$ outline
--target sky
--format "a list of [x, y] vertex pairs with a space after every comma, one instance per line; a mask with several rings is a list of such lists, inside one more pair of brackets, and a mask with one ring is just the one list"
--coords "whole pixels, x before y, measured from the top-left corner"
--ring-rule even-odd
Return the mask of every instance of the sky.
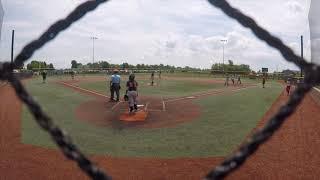
[[312, 0], [311, 3], [309, 13], [309, 19], [310, 31], [311, 49], [311, 58], [312, 62], [319, 64], [320, 64], [320, 19], [318, 18], [320, 15], [319, 9], [320, 5], [320, 1], [318, 0]]
[[[50, 43], [35, 53], [30, 60], [39, 60], [54, 64], [55, 68], [70, 68], [72, 59], [84, 64], [93, 61], [93, 36], [99, 38], [94, 41], [95, 53], [95, 61], [107, 61], [111, 63], [120, 63], [127, 62], [131, 64], [166, 64], [184, 67], [188, 66], [200, 68], [209, 68], [214, 63], [223, 63], [223, 48], [222, 39], [228, 40], [225, 44], [225, 63], [230, 59], [236, 64], [249, 64], [253, 70], [259, 70], [263, 67], [268, 68], [270, 72], [286, 69], [299, 69], [292, 64], [286, 62], [277, 50], [272, 49], [253, 35], [251, 31], [243, 27], [204, 0], [113, 0], [100, 6], [96, 11], [92, 12], [66, 30]], [[0, 47], [0, 61], [10, 61], [11, 31], [15, 29], [15, 55], [30, 41], [39, 36], [56, 20], [63, 18], [84, 0], [42, 0], [38, 1], [22, 0], [1, 0], [5, 13], [3, 19]], [[304, 35], [304, 55], [306, 59], [310, 60], [310, 36], [308, 16], [310, 0], [228, 0], [232, 5], [253, 18], [263, 27], [280, 38], [298, 54], [300, 54], [300, 36]]]

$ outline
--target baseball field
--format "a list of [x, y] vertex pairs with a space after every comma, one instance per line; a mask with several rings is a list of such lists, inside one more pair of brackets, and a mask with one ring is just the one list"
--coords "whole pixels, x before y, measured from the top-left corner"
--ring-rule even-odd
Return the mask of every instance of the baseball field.
[[[195, 76], [168, 75], [156, 80], [155, 85], [150, 87], [149, 75], [136, 75], [139, 83], [139, 104], [149, 106], [144, 110], [148, 113], [144, 122], [124, 122], [120, 120], [120, 116], [128, 111], [126, 102], [109, 102], [109, 90], [107, 76], [103, 75], [92, 75], [76, 76], [73, 81], [70, 76], [49, 77], [47, 83], [42, 83], [42, 79], [36, 77], [23, 81], [28, 90], [49, 114], [57, 124], [67, 132], [82, 151], [89, 155], [92, 160], [102, 167], [116, 179], [201, 179], [215, 166], [239, 147], [252, 132], [263, 126], [266, 122], [288, 98], [281, 83], [274, 81], [267, 81], [266, 88], [262, 88], [260, 81], [256, 80], [243, 79], [241, 85], [224, 86], [224, 79]], [[38, 127], [25, 106], [18, 100], [9, 84], [1, 83], [0, 89], [2, 102], [0, 106], [1, 111], [1, 163], [0, 170], [2, 179], [81, 179], [88, 179], [74, 163], [66, 159], [52, 142], [51, 138]], [[319, 115], [317, 111], [320, 106], [319, 99], [320, 95], [319, 91], [313, 91], [303, 102], [298, 109], [286, 122], [279, 132], [272, 137], [241, 169], [228, 178], [233, 179], [257, 179], [261, 178], [280, 179], [315, 179], [320, 173], [317, 169], [317, 158], [305, 154], [315, 155], [320, 146], [318, 139], [319, 135], [317, 128]], [[127, 77], [122, 75], [123, 84]], [[125, 89], [122, 84], [122, 96]], [[297, 169], [302, 170], [296, 174]]]
[[[109, 102], [108, 80], [106, 76], [80, 76], [73, 80], [69, 77], [57, 78], [50, 78], [48, 82], [43, 84], [41, 79], [33, 79], [26, 82], [26, 87], [40, 103], [53, 119], [71, 135], [74, 140], [86, 153], [104, 155], [116, 157], [151, 157], [166, 158], [189, 157], [205, 157], [226, 156], [240, 144], [256, 125], [279, 95], [282, 89], [281, 85], [276, 82], [270, 82], [264, 90], [257, 81], [243, 80], [242, 85], [231, 85], [225, 88], [223, 79], [192, 77], [165, 77], [156, 80], [155, 86], [150, 86], [149, 75], [137, 75], [137, 80], [139, 84], [139, 104], [147, 106], [147, 119], [142, 122], [123, 122], [118, 118], [127, 111], [127, 102]], [[22, 142], [45, 147], [56, 148], [46, 133], [42, 133], [32, 119], [25, 107], [22, 116]], [[123, 76], [121, 95], [124, 94], [126, 76]]]

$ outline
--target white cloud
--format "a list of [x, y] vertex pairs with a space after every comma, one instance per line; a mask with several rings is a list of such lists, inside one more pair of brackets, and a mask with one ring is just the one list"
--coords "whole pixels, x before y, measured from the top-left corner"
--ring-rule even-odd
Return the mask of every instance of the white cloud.
[[[232, 59], [236, 63], [249, 63], [255, 70], [265, 66], [275, 70], [279, 65], [281, 69], [289, 67], [277, 51], [270, 48], [253, 36], [251, 32], [225, 16], [221, 11], [211, 6], [204, 0], [177, 0], [173, 1], [165, 0], [123, 0], [121, 1], [111, 1], [103, 5], [83, 19], [73, 25], [45, 47], [38, 51], [32, 58], [51, 61], [58, 67], [70, 67], [70, 59], [76, 59], [83, 63], [90, 62], [92, 58], [92, 43], [90, 36], [97, 36], [96, 45], [96, 60], [109, 60], [113, 63], [121, 63], [125, 61], [132, 63], [162, 63], [180, 66], [210, 67], [210, 61], [222, 62], [222, 48], [221, 39], [228, 39], [226, 46], [226, 59]], [[3, 0], [4, 7], [6, 10], [5, 21], [3, 28], [0, 56], [0, 60], [8, 60], [10, 56], [10, 38], [11, 29], [16, 29], [16, 52], [20, 51], [25, 44], [39, 35], [53, 22], [64, 17], [77, 5], [83, 1], [71, 0], [60, 0], [52, 1], [48, 0], [38, 1], [16, 0], [17, 1]], [[245, 0], [230, 0], [230, 3], [255, 19], [264, 27], [276, 35], [281, 37], [285, 43], [291, 44], [294, 49], [299, 52], [299, 39], [301, 34], [309, 39], [309, 33], [307, 17], [308, 3], [300, 0], [270, 0], [266, 1]]]
[[302, 3], [296, 0], [291, 0], [287, 2], [286, 5], [289, 9], [290, 10], [289, 12], [295, 15], [298, 14], [299, 14], [303, 13], [304, 9], [303, 5], [301, 4]]

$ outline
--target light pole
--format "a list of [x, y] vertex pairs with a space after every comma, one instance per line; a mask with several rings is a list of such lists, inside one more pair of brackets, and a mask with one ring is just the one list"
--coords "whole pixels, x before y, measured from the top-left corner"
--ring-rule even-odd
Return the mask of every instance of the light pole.
[[[304, 47], [303, 42], [303, 37], [301, 34], [301, 57], [303, 60], [304, 56], [304, 52], [303, 49], [304, 51], [303, 47], [304, 49], [303, 45]], [[300, 72], [300, 77], [303, 77], [303, 71], [302, 66]]]
[[12, 35], [11, 48], [11, 62], [13, 65], [14, 55], [14, 41], [15, 35], [14, 37], [15, 33], [15, 30], [12, 30]]
[[91, 38], [93, 42], [93, 54], [92, 55], [93, 63], [94, 65], [95, 55], [95, 46], [94, 41], [98, 39], [97, 37], [92, 36]]
[[228, 41], [224, 39], [222, 40], [221, 41], [223, 45], [223, 74], [224, 72], [224, 55], [225, 43]]
[[[15, 30], [12, 30], [12, 34], [11, 49], [11, 66], [12, 72], [14, 68], [16, 68], [14, 64], [13, 65], [14, 59], [13, 60], [14, 56], [14, 38]], [[1, 1], [0, 3], [1, 5]], [[1, 28], [0, 30], [1, 32]]]

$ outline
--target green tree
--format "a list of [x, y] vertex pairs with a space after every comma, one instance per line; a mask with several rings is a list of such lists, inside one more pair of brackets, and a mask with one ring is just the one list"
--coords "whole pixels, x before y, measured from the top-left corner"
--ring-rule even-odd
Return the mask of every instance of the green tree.
[[123, 63], [122, 66], [123, 69], [128, 69], [129, 68], [129, 64], [127, 63]]
[[77, 63], [77, 68], [83, 68], [83, 67], [82, 63]]
[[27, 68], [28, 70], [32, 70], [41, 69], [48, 68], [46, 62], [37, 61], [33, 60], [35, 61], [31, 61], [28, 65], [27, 63]]
[[92, 63], [92, 68], [100, 68], [100, 64], [96, 62], [94, 63]]
[[77, 67], [78, 64], [76, 60], [72, 60], [71, 63], [71, 68], [77, 68]]
[[228, 64], [224, 64], [216, 63], [212, 65], [211, 70], [214, 71], [220, 71], [224, 70], [226, 72], [238, 72], [249, 73], [251, 70], [249, 65], [242, 64], [240, 65], [233, 64], [233, 60], [232, 62], [230, 59]]
[[51, 69], [54, 69], [54, 67], [52, 63], [50, 63], [48, 67]]
[[100, 67], [103, 68], [110, 68], [110, 64], [109, 63], [105, 61], [101, 61], [100, 63]]
[[211, 69], [216, 71], [221, 70], [222, 70], [222, 64], [218, 63], [216, 63], [212, 65]]
[[233, 66], [234, 64], [232, 60], [228, 60], [229, 66]]

